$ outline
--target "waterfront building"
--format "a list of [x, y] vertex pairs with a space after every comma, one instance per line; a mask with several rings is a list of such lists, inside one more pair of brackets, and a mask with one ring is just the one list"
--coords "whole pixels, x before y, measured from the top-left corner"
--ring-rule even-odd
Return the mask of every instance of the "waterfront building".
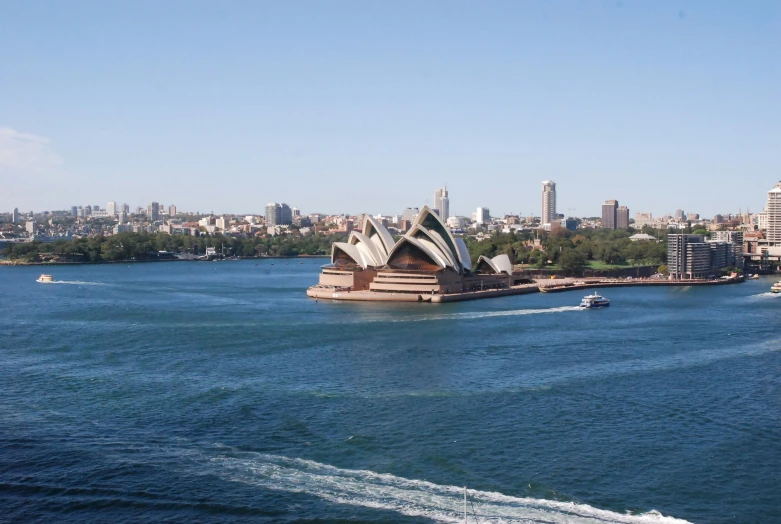
[[616, 227], [619, 229], [625, 229], [629, 228], [629, 210], [627, 206], [619, 206], [616, 212]]
[[705, 278], [712, 274], [716, 274], [723, 268], [739, 266], [743, 264], [734, 258], [738, 248], [733, 242], [716, 241], [706, 242], [703, 235], [679, 234], [669, 234], [668, 239], [668, 269], [671, 276], [676, 279], [687, 278]]
[[106, 210], [108, 216], [112, 217], [116, 215], [117, 214], [116, 203], [116, 202], [111, 201], [113, 202], [108, 202]]
[[556, 186], [555, 182], [548, 180], [542, 182], [542, 208], [541, 223], [551, 223], [557, 218], [556, 205]]
[[445, 185], [444, 187], [441, 188], [434, 191], [434, 210], [444, 222], [449, 218], [449, 202], [448, 191]]
[[767, 203], [765, 210], [766, 234], [767, 242], [781, 246], [781, 182], [779, 182], [768, 192]]
[[37, 229], [38, 225], [36, 221], [32, 220], [28, 220], [25, 225], [26, 232], [32, 235], [37, 231]]
[[607, 200], [602, 206], [602, 228], [607, 229], [615, 230], [617, 226], [617, 218], [618, 200]]
[[478, 260], [474, 272], [467, 247], [462, 238], [454, 237], [440, 217], [425, 205], [417, 215], [409, 231], [395, 244], [388, 230], [376, 219], [367, 215], [361, 232], [352, 231], [346, 242], [337, 242], [332, 245], [331, 264], [323, 267], [318, 287], [310, 292], [310, 296], [316, 296], [320, 293], [331, 293], [355, 291], [369, 291], [386, 297], [390, 294], [431, 294], [453, 293], [490, 288], [507, 288], [513, 284], [512, 265], [507, 254], [491, 258], [481, 256]]

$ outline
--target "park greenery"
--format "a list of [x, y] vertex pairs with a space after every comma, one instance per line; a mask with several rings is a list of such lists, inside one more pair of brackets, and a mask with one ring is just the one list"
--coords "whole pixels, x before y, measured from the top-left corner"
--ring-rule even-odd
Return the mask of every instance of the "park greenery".
[[[332, 242], [346, 241], [346, 234], [327, 235], [319, 234], [303, 236], [295, 229], [290, 235], [242, 237], [205, 234], [197, 237], [159, 233], [120, 233], [109, 236], [94, 236], [50, 243], [35, 242], [12, 244], [5, 253], [9, 259], [32, 263], [49, 261], [97, 263], [134, 260], [140, 261], [161, 259], [160, 253], [186, 253], [195, 256], [203, 255], [208, 247], [214, 247], [218, 252], [230, 257], [297, 256], [330, 255]], [[465, 238], [472, 260], [476, 264], [479, 256], [493, 257], [500, 254], [508, 255], [512, 263], [535, 269], [549, 269], [571, 274], [581, 274], [584, 269], [605, 270], [634, 266], [659, 266], [666, 263], [666, 244], [665, 239], [633, 242], [629, 240], [632, 230], [617, 230], [583, 229], [575, 231], [561, 229], [550, 233], [514, 232], [480, 236], [469, 236]]]
[[492, 257], [501, 254], [506, 254], [514, 264], [520, 264], [536, 269], [550, 269], [572, 274], [581, 274], [584, 269], [608, 270], [617, 268], [639, 266], [658, 266], [666, 263], [667, 249], [665, 236], [661, 240], [641, 241], [632, 241], [628, 238], [635, 232], [630, 230], [579, 229], [575, 231], [561, 229], [539, 236], [539, 242], [534, 242], [534, 233], [496, 233], [489, 237], [466, 239], [473, 262], [481, 255]]
[[34, 263], [45, 261], [78, 262], [93, 263], [137, 260], [142, 261], [161, 259], [161, 253], [185, 253], [197, 256], [205, 254], [207, 247], [212, 247], [225, 256], [249, 257], [272, 256], [305, 256], [330, 255], [331, 244], [336, 241], [345, 241], [346, 235], [325, 235], [321, 234], [306, 236], [297, 235], [263, 236], [245, 238], [225, 236], [219, 234], [198, 236], [172, 235], [161, 233], [134, 233], [129, 232], [115, 234], [111, 236], [95, 236], [70, 240], [61, 240], [50, 243], [33, 242], [13, 244], [5, 250], [8, 259]]

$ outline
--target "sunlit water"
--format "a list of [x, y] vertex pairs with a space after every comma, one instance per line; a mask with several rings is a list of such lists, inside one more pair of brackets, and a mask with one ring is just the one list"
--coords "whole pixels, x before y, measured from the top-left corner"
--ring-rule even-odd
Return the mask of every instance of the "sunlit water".
[[781, 296], [767, 294], [771, 279], [714, 288], [604, 289], [613, 306], [604, 310], [578, 311], [580, 293], [541, 294], [453, 304], [316, 303], [303, 293], [316, 279], [321, 260], [258, 262], [174, 263], [57, 267], [49, 270], [60, 283], [51, 286], [34, 282], [42, 268], [0, 268], [0, 522], [164, 521], [275, 522], [286, 521], [463, 522], [463, 486], [469, 487], [469, 522], [781, 522]]

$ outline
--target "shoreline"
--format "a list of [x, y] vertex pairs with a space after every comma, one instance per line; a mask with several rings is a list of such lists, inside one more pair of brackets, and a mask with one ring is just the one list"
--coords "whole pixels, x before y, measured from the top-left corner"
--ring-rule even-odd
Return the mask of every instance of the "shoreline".
[[645, 281], [607, 281], [587, 282], [580, 284], [556, 284], [547, 286], [538, 281], [531, 284], [522, 284], [508, 288], [478, 291], [472, 291], [444, 294], [401, 293], [390, 293], [364, 290], [358, 291], [344, 290], [316, 285], [307, 289], [306, 293], [309, 298], [340, 301], [390, 302], [446, 303], [512, 296], [541, 292], [550, 293], [609, 287], [680, 287], [730, 285], [746, 282], [743, 277], [726, 280], [695, 280], [687, 281], [683, 280]]
[[86, 265], [120, 264], [141, 263], [178, 262], [209, 262], [218, 260], [223, 261], [255, 260], [272, 259], [284, 259], [307, 258], [313, 259], [318, 258], [326, 258], [330, 259], [330, 255], [297, 255], [293, 256], [270, 256], [248, 257], [222, 258], [222, 259], [216, 258], [212, 260], [205, 260], [194, 258], [181, 258], [161, 259], [139, 260], [127, 260], [105, 261], [94, 262], [82, 261], [54, 262], [29, 262], [18, 260], [0, 260], [0, 266], [13, 267], [36, 266], [53, 266]]

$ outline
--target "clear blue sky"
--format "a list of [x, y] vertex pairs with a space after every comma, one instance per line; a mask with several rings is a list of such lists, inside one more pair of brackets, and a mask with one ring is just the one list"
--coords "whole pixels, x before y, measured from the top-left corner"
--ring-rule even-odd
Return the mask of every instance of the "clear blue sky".
[[677, 207], [706, 214], [762, 209], [768, 191], [781, 177], [781, 3], [777, 1], [433, 1], [311, 1], [65, 1], [3, 0], [0, 10], [0, 210], [61, 209], [116, 200], [133, 206], [155, 200], [187, 210], [260, 213], [268, 201], [284, 201], [305, 211], [393, 213], [431, 201], [433, 189], [447, 182], [452, 213], [469, 214], [479, 205], [493, 212], [540, 213], [540, 182], [549, 178], [558, 183], [558, 212], [596, 216], [604, 199], [617, 199], [632, 211], [673, 212]]

